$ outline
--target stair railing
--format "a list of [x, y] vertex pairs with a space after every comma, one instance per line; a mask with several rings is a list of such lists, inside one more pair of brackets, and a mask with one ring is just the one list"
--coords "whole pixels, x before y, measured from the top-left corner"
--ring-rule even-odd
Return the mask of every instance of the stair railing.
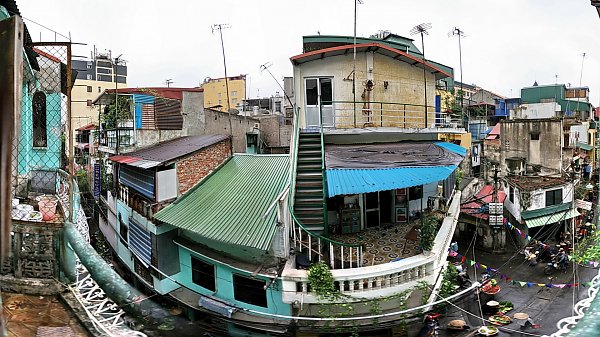
[[[297, 217], [294, 211], [294, 204], [296, 189], [296, 174], [298, 157], [299, 135], [299, 109], [296, 108], [294, 114], [294, 131], [292, 141], [293, 148], [290, 155], [291, 162], [290, 169], [290, 193], [288, 193], [288, 207], [291, 218], [291, 232], [290, 234], [299, 253], [307, 252], [307, 257], [309, 262], [313, 263], [313, 254], [316, 254], [318, 262], [324, 262], [326, 253], [328, 256], [327, 262], [331, 269], [339, 269], [361, 267], [363, 258], [363, 244], [350, 244], [336, 241], [308, 230]], [[322, 125], [322, 117], [321, 119], [321, 148], [323, 177], [323, 189], [327, 188], [324, 169], [324, 141]], [[324, 213], [324, 221], [327, 221], [326, 210], [326, 195], [323, 191]], [[324, 224], [325, 230], [328, 225]]]

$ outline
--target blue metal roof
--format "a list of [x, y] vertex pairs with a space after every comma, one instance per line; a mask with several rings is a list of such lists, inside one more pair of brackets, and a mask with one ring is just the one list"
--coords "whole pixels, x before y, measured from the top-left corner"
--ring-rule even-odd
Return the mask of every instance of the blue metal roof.
[[452, 143], [446, 142], [437, 142], [433, 144], [460, 155], [464, 157], [465, 155], [466, 157], [466, 149], [463, 147]]
[[[418, 167], [408, 167], [381, 169], [330, 169], [326, 170], [327, 185], [329, 198], [336, 195], [356, 194], [410, 187], [431, 183], [446, 179], [457, 167], [455, 164], [450, 166]], [[463, 147], [448, 143], [443, 143], [458, 147], [466, 152]]]

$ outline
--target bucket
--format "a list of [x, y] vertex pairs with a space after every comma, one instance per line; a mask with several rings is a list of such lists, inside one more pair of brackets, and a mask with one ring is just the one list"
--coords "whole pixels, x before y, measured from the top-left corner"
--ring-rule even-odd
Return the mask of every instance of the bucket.
[[55, 217], [56, 211], [57, 201], [52, 199], [46, 198], [42, 198], [38, 203], [39, 210], [42, 214], [42, 219], [45, 221], [49, 221], [54, 219]]

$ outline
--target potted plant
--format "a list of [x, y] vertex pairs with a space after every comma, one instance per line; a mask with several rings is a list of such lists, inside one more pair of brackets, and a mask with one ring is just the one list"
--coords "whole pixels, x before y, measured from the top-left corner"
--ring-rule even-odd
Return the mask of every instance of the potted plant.
[[436, 235], [438, 222], [436, 218], [431, 215], [427, 215], [421, 223], [420, 228], [419, 243], [423, 251], [426, 255], [430, 252], [434, 244], [435, 237]]

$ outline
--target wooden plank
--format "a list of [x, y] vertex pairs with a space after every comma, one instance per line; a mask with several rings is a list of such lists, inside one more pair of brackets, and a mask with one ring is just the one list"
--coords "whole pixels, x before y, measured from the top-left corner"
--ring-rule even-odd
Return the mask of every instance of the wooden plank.
[[17, 165], [17, 155], [13, 156], [13, 143], [16, 144], [16, 135], [20, 124], [23, 75], [23, 41], [24, 33], [23, 22], [19, 16], [13, 16], [0, 22], [0, 64], [4, 65], [0, 69], [0, 197], [0, 221], [0, 259], [7, 258], [10, 241], [11, 212], [7, 210], [12, 209], [11, 202], [12, 198], [11, 191], [12, 173], [16, 175]]

